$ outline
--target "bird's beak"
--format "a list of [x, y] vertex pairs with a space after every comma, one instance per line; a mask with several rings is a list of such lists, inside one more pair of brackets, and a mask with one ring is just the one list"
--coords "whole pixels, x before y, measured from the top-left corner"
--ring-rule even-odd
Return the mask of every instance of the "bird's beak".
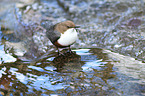
[[80, 28], [80, 26], [76, 26], [73, 28]]

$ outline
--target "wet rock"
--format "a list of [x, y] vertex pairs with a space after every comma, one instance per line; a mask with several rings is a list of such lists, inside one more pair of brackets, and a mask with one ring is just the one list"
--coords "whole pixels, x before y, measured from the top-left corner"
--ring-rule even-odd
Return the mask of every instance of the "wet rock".
[[[9, 4], [8, 6], [4, 6], [5, 2], [3, 5], [3, 2], [0, 6], [1, 6], [0, 9], [0, 25], [2, 29], [14, 29], [16, 24], [18, 23], [14, 21], [16, 21], [16, 19], [14, 13], [14, 4]], [[6, 23], [7, 22], [9, 23]]]
[[132, 18], [134, 19], [130, 19], [128, 25], [128, 26], [137, 27], [141, 25], [141, 20], [140, 19]]
[[19, 8], [23, 8], [34, 3], [35, 0], [19, 0], [19, 2], [16, 2], [16, 7]]
[[9, 54], [6, 54], [5, 51], [1, 50], [0, 51], [0, 57], [1, 61], [0, 59], [0, 64], [5, 63], [16, 62], [14, 61], [18, 60]]
[[17, 3], [16, 6], [18, 8], [24, 8], [26, 5], [22, 3]]
[[96, 8], [100, 6], [100, 4], [96, 3], [89, 5], [94, 8]]
[[34, 10], [37, 10], [38, 8], [38, 3], [34, 3], [32, 6], [33, 11]]
[[23, 56], [26, 52], [27, 49], [24, 47], [24, 43], [20, 42], [17, 42], [13, 43], [15, 42], [10, 42], [6, 41], [5, 44], [5, 50], [10, 53], [11, 53], [16, 56]]
[[127, 11], [129, 5], [130, 7], [130, 4], [129, 3], [119, 2], [114, 6], [115, 9], [121, 12], [123, 12]]
[[25, 11], [23, 12], [26, 13], [32, 8], [29, 6], [27, 6]]

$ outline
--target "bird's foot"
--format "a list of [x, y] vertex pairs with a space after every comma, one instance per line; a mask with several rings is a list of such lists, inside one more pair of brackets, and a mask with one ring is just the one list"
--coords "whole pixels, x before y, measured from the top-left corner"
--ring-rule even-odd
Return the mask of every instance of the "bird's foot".
[[65, 53], [58, 52], [58, 56], [63, 56], [64, 54]]
[[76, 54], [76, 52], [71, 50], [68, 50], [67, 53], [74, 54]]

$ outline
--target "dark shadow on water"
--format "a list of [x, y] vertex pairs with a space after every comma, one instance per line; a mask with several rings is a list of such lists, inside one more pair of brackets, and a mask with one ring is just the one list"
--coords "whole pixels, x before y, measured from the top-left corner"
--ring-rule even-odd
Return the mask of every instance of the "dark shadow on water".
[[[67, 70], [68, 70], [68, 68], [81, 67], [81, 64], [79, 63], [81, 59], [81, 56], [78, 55], [74, 52], [69, 53], [71, 52], [66, 52], [62, 54], [58, 56], [57, 56], [53, 59], [52, 63], [57, 69], [56, 70], [57, 72], [61, 72], [61, 71], [66, 69]], [[66, 68], [65, 67], [66, 65], [68, 67]]]

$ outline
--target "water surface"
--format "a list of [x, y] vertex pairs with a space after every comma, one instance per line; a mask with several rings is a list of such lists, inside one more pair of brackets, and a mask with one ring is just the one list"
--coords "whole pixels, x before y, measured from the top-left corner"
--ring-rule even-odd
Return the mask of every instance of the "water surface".
[[[127, 96], [131, 95], [142, 96], [145, 94], [145, 88], [144, 84], [145, 84], [144, 76], [139, 78], [140, 77], [136, 77], [133, 75], [139, 76], [144, 75], [143, 70], [142, 70], [134, 71], [135, 69], [133, 68], [135, 67], [127, 66], [121, 66], [124, 70], [126, 67], [126, 71], [122, 70], [120, 70], [117, 64], [118, 61], [121, 64], [122, 61], [119, 61], [115, 58], [112, 59], [108, 57], [108, 53], [105, 52], [104, 53], [102, 49], [93, 48], [95, 49], [76, 49], [72, 51], [75, 53], [70, 53], [66, 52], [62, 55], [54, 57], [55, 56], [51, 56], [45, 60], [38, 62], [35, 64], [18, 61], [11, 63], [1, 64], [0, 69], [0, 84], [1, 94], [10, 95], [22, 95], [20, 96], [27, 95], [36, 95], [38, 96], [43, 95], [41, 96], [50, 95], [71, 95], [75, 96], [82, 95], [90, 95], [113, 96], [111, 95], [120, 96]], [[145, 65], [141, 65], [144, 67]], [[117, 55], [120, 57], [122, 56]], [[139, 61], [135, 61], [138, 62], [139, 64]], [[135, 72], [132, 73], [131, 71]], [[115, 59], [117, 60], [112, 60]]]

